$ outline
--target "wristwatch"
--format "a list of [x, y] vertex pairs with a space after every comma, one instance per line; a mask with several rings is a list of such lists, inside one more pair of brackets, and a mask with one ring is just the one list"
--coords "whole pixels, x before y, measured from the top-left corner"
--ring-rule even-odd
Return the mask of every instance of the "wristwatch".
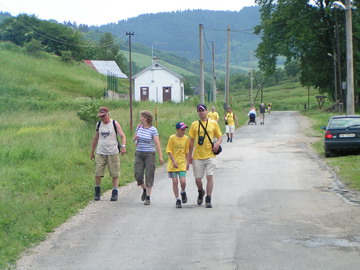
[[126, 148], [126, 145], [122, 145], [123, 148]]

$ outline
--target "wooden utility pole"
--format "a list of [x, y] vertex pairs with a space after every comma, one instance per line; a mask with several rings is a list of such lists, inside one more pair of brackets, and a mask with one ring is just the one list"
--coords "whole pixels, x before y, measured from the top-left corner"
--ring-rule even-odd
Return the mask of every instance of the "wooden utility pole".
[[130, 134], [132, 134], [133, 130], [133, 118], [132, 111], [133, 113], [132, 102], [132, 67], [131, 50], [131, 36], [134, 35], [134, 32], [126, 32], [126, 36], [127, 34], [129, 37], [129, 73], [129, 90], [130, 108]]
[[204, 104], [204, 62], [203, 41], [203, 25], [201, 24], [199, 24], [199, 40], [200, 58], [200, 103], [203, 104]]
[[212, 71], [213, 85], [213, 89], [212, 102], [216, 103], [216, 83], [215, 66], [215, 45], [213, 41], [212, 43]]
[[250, 54], [251, 61], [250, 59], [251, 63], [250, 78], [250, 93], [249, 97], [250, 105], [254, 103], [253, 98], [253, 83], [254, 79], [253, 74], [253, 69], [252, 54], [252, 50], [251, 52], [251, 56]]
[[229, 25], [228, 24], [227, 34], [228, 32], [227, 47], [227, 54], [226, 71], [226, 77], [225, 94], [225, 105], [226, 109], [230, 106], [229, 101], [230, 94], [229, 93], [230, 73], [229, 75], [230, 71], [230, 32], [231, 30]]
[[346, 9], [345, 13], [346, 19], [346, 41], [347, 69], [347, 86], [346, 105], [346, 109], [347, 115], [352, 115], [355, 113], [354, 102], [354, 78], [353, 55], [353, 44], [352, 17], [352, 13], [351, 2], [350, 0], [346, 0]]

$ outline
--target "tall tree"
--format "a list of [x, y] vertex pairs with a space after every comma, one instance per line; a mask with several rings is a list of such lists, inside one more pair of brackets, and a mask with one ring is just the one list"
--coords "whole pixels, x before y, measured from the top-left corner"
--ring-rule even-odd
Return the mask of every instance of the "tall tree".
[[[300, 81], [303, 86], [311, 86], [317, 88], [323, 93], [328, 93], [332, 98], [334, 95], [334, 76], [333, 55], [335, 43], [334, 28], [335, 24], [334, 15], [334, 11], [330, 8], [333, 1], [329, 0], [256, 0], [256, 2], [261, 8], [261, 23], [255, 28], [255, 32], [261, 36], [261, 41], [256, 51], [256, 56], [258, 57], [261, 70], [268, 74], [275, 72], [277, 60], [279, 56], [285, 56], [288, 62], [294, 59], [298, 60], [300, 64]], [[341, 58], [345, 60], [345, 50], [343, 49], [341, 53]], [[337, 13], [341, 15], [340, 20], [344, 21], [344, 14]], [[345, 31], [341, 23], [341, 31]], [[346, 68], [342, 68], [343, 72]]]

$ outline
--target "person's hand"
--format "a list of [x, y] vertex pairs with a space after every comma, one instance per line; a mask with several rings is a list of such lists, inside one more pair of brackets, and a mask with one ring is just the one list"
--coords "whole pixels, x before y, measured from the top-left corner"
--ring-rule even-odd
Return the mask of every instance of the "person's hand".
[[96, 159], [95, 158], [95, 157], [94, 153], [91, 153], [90, 158], [92, 160]]
[[126, 148], [127, 147], [121, 147], [121, 150], [120, 151], [122, 156], [127, 153]]
[[173, 161], [173, 166], [174, 168], [178, 168], [178, 163], [177, 165], [176, 161]]
[[159, 157], [159, 160], [160, 164], [164, 164], [164, 161], [162, 157]]
[[219, 147], [219, 145], [218, 144], [214, 144], [214, 145], [213, 149], [212, 149], [214, 153], [217, 152], [217, 151]]

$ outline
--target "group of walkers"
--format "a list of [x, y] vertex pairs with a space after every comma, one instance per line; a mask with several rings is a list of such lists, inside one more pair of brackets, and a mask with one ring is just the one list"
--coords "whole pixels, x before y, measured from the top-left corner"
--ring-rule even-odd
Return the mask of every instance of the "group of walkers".
[[[199, 119], [191, 124], [187, 137], [184, 133], [188, 127], [184, 122], [179, 122], [175, 125], [176, 133], [170, 136], [167, 143], [166, 152], [169, 157], [167, 165], [168, 177], [172, 179], [173, 185], [173, 190], [176, 200], [176, 207], [181, 208], [183, 203], [187, 203], [186, 186], [186, 173], [192, 163], [195, 180], [198, 191], [197, 205], [202, 205], [205, 197], [205, 204], [206, 208], [212, 208], [212, 203], [211, 198], [214, 182], [213, 176], [216, 168], [215, 157], [215, 153], [220, 152], [222, 139], [222, 133], [216, 120], [212, 120], [208, 115], [207, 107], [203, 104], [199, 104], [196, 108]], [[110, 201], [118, 201], [118, 192], [119, 172], [120, 162], [118, 152], [122, 155], [126, 155], [126, 137], [119, 122], [110, 118], [110, 110], [106, 107], [101, 107], [97, 115], [102, 120], [97, 123], [94, 137], [92, 142], [91, 159], [96, 161], [95, 176], [95, 192], [94, 201], [100, 200], [101, 194], [101, 180], [104, 175], [106, 166], [108, 167], [109, 173], [112, 178], [113, 189]], [[152, 124], [153, 118], [152, 114], [148, 111], [140, 111], [140, 123], [137, 127], [133, 139], [136, 146], [134, 168], [134, 173], [137, 184], [142, 189], [141, 200], [144, 201], [144, 205], [150, 205], [152, 188], [154, 184], [156, 161], [155, 149], [156, 150], [160, 164], [164, 163], [161, 148], [158, 131]], [[204, 187], [203, 179], [206, 175], [206, 187]], [[121, 139], [121, 144], [117, 138], [118, 134]]]
[[[216, 168], [215, 157], [221, 150], [222, 134], [218, 122], [220, 118], [214, 106], [208, 111], [206, 105], [200, 103], [196, 108], [199, 119], [191, 124], [188, 135], [185, 134], [188, 127], [184, 122], [178, 122], [175, 126], [176, 133], [170, 136], [167, 143], [166, 150], [168, 157], [167, 167], [168, 177], [172, 179], [173, 192], [176, 200], [175, 206], [180, 209], [188, 200], [186, 192], [186, 173], [192, 164], [195, 181], [198, 191], [197, 205], [202, 205], [205, 197], [205, 208], [213, 208], [211, 199], [214, 183], [214, 173]], [[101, 107], [97, 115], [102, 120], [97, 123], [92, 145], [90, 159], [96, 161], [95, 174], [95, 190], [94, 201], [100, 200], [101, 194], [101, 180], [105, 173], [105, 168], [108, 167], [113, 187], [110, 201], [117, 201], [120, 167], [119, 153], [126, 155], [126, 137], [119, 122], [110, 118], [110, 110], [106, 107]], [[148, 110], [140, 111], [140, 122], [135, 131], [133, 141], [136, 145], [134, 167], [134, 177], [142, 191], [141, 198], [145, 205], [150, 205], [152, 189], [154, 182], [157, 153], [160, 164], [164, 163], [158, 131], [153, 124], [153, 115]], [[238, 120], [231, 107], [227, 107], [223, 118], [226, 128], [227, 142], [232, 143], [234, 133]], [[259, 108], [261, 124], [264, 124], [265, 114], [265, 107], [262, 102]], [[252, 105], [248, 115], [256, 115], [256, 108]], [[206, 187], [204, 187], [203, 180], [206, 176]], [[271, 103], [267, 108], [270, 114]], [[121, 143], [117, 140], [119, 135]]]
[[[267, 104], [267, 109], [264, 104], [265, 103], [261, 103], [259, 107], [260, 119], [260, 124], [263, 125], [265, 124], [265, 117], [266, 109], [270, 115], [272, 104], [270, 103]], [[248, 124], [250, 124], [252, 122], [256, 123], [255, 119], [257, 115], [255, 106], [252, 104], [249, 111], [248, 116], [249, 116], [249, 120]]]

